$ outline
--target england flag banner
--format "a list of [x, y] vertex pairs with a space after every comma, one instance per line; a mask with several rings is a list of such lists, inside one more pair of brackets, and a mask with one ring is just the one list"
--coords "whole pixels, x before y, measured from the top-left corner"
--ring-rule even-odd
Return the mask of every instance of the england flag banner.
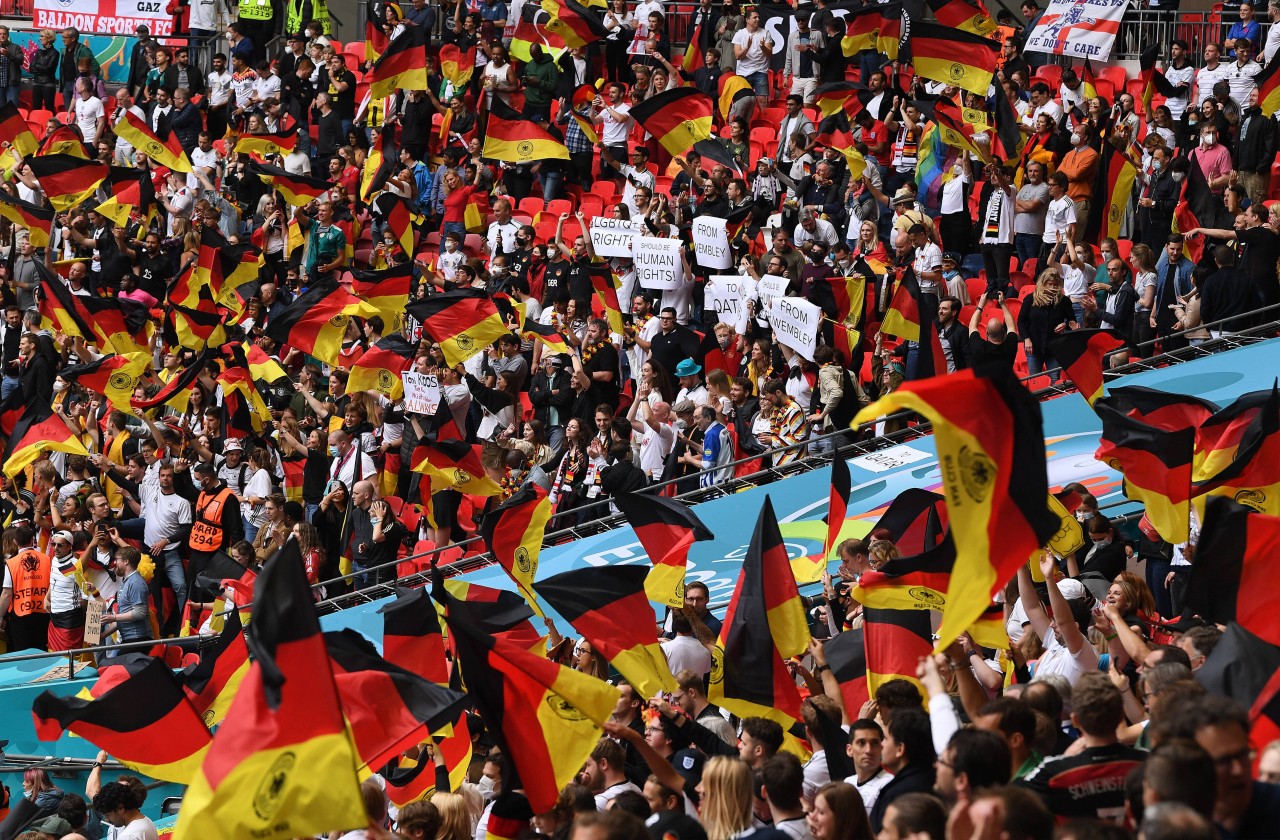
[[1121, 19], [1128, 5], [1128, 0], [1052, 0], [1026, 40], [1025, 50], [1104, 62], [1108, 59], [1120, 25]]

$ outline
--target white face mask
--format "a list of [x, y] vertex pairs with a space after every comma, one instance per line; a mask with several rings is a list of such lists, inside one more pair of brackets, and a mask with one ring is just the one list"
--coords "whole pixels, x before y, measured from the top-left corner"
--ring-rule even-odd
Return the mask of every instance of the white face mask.
[[1172, 178], [1175, 182], [1182, 182], [1186, 176], [1186, 172], [1174, 172], [1170, 174]]
[[1071, 137], [1071, 141], [1070, 141], [1073, 146], [1078, 146], [1082, 144], [1083, 140], [1079, 134], [1072, 133]]
[[496, 796], [496, 792], [493, 779], [487, 776], [482, 776], [477, 783], [477, 787], [482, 797], [486, 801], [492, 801]]
[[448, 241], [445, 246], [447, 251], [452, 252], [456, 250], [456, 242]]
[[1212, 133], [1202, 135], [1201, 144], [1206, 147], [1213, 146], [1216, 142], [1216, 134]]
[[66, 383], [60, 380], [56, 380], [53, 384], [53, 390], [55, 393], [63, 391], [66, 387]]

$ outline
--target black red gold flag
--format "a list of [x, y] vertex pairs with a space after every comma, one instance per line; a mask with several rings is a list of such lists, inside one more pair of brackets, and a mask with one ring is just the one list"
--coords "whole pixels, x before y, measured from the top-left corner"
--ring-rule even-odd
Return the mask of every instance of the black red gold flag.
[[643, 100], [632, 108], [631, 117], [648, 131], [671, 155], [684, 155], [696, 142], [712, 138], [715, 105], [711, 97], [691, 87], [680, 87], [667, 90]]
[[19, 474], [30, 464], [46, 456], [49, 451], [55, 451], [88, 456], [88, 452], [77, 436], [73, 434], [61, 416], [54, 414], [50, 406], [38, 401], [28, 403], [21, 417], [14, 426], [13, 433], [9, 436], [3, 459], [3, 473], [11, 478]]
[[1198, 508], [1206, 496], [1225, 496], [1263, 513], [1280, 516], [1280, 386], [1274, 385], [1272, 389], [1245, 394], [1204, 422], [1196, 431], [1192, 493]]
[[447, 364], [454, 366], [461, 364], [510, 331], [502, 319], [491, 297], [480, 289], [466, 288], [411, 301], [405, 311], [423, 325], [423, 331], [439, 344]]
[[938, 22], [944, 26], [984, 37], [988, 37], [998, 29], [998, 25], [982, 7], [965, 0], [926, 0]]
[[56, 740], [66, 731], [90, 742], [130, 768], [151, 777], [180, 784], [189, 784], [205, 758], [211, 742], [209, 730], [191, 705], [174, 675], [162, 659], [153, 658], [143, 667], [92, 699], [73, 696], [60, 696], [47, 690], [35, 698], [32, 709], [37, 734], [42, 741]]
[[[415, 232], [412, 221], [412, 213], [406, 198], [392, 192], [383, 192], [374, 199], [373, 203], [388, 228], [396, 235], [398, 243], [407, 255], [414, 253]], [[411, 268], [411, 263], [401, 263]]]
[[385, 783], [385, 790], [388, 800], [398, 808], [402, 808], [411, 802], [429, 798], [438, 789], [438, 765], [424, 750], [416, 759], [404, 758], [391, 762], [379, 772]]
[[728, 170], [743, 174], [746, 163], [733, 155], [724, 144], [717, 139], [703, 139], [694, 143], [692, 149], [701, 156], [702, 160], [722, 165]]
[[1229, 624], [1204, 663], [1195, 673], [1196, 680], [1212, 695], [1232, 698], [1248, 711], [1248, 718], [1250, 747], [1260, 752], [1270, 743], [1280, 737], [1280, 647], [1259, 637], [1237, 622]]
[[1274, 55], [1262, 71], [1256, 75], [1258, 105], [1261, 109], [1264, 116], [1273, 115], [1280, 107], [1280, 61]]
[[219, 348], [209, 346], [204, 349], [191, 364], [180, 373], [174, 376], [153, 396], [145, 400], [131, 399], [131, 404], [135, 410], [142, 411], [165, 404], [191, 388], [202, 374], [208, 374], [211, 381], [218, 371], [209, 371], [209, 363], [215, 361], [219, 354]]
[[49, 201], [58, 211], [65, 211], [87, 200], [108, 176], [111, 169], [108, 164], [98, 161], [86, 161], [78, 157], [63, 154], [31, 157], [26, 161]]
[[181, 675], [183, 689], [195, 710], [208, 727], [212, 727], [222, 722], [249, 668], [249, 657], [239, 609], [231, 609], [228, 614], [215, 645], [201, 649], [199, 661], [186, 668]]
[[75, 381], [95, 392], [103, 395], [116, 408], [127, 413], [132, 411], [130, 401], [139, 380], [151, 367], [151, 356], [140, 352], [127, 354], [110, 354], [88, 363], [68, 367], [59, 371], [58, 375], [68, 382]]
[[527, 601], [517, 592], [492, 588], [455, 579], [445, 580], [445, 587], [453, 597], [470, 605], [467, 611], [468, 620], [475, 622], [477, 628], [497, 638], [501, 638], [514, 643], [524, 649], [532, 650], [545, 641], [545, 637], [532, 622], [535, 615]]
[[914, 379], [922, 379], [947, 374], [947, 363], [937, 331], [937, 297], [923, 294], [913, 270], [907, 267], [899, 270], [899, 279], [880, 329], [885, 333], [916, 342], [920, 347]]
[[713, 654], [713, 666], [708, 694], [710, 701], [742, 717], [761, 716], [776, 721], [786, 729], [800, 719], [800, 696], [784, 661], [806, 650], [810, 637], [805, 612], [770, 500], [766, 495], [731, 601], [724, 616], [717, 650]]
[[296, 129], [290, 129], [260, 134], [240, 134], [234, 144], [233, 153], [253, 153], [261, 156], [286, 155], [290, 153], [295, 149], [298, 139]]
[[30, 129], [30, 125], [18, 110], [16, 104], [7, 101], [0, 109], [0, 144], [7, 144], [17, 150], [24, 159], [34, 155], [39, 147], [39, 143]]
[[248, 643], [254, 659], [201, 767], [187, 789], [177, 825], [177, 836], [251, 838], [277, 840], [367, 825], [356, 771], [360, 764], [344, 720], [316, 610], [296, 540], [290, 540], [256, 578], [253, 601], [272, 605], [270, 610], [256, 610]]
[[554, 326], [542, 324], [525, 316], [521, 334], [535, 338], [546, 347], [546, 352], [553, 354], [566, 353], [569, 349], [568, 341], [564, 334]]
[[171, 170], [188, 173], [192, 172], [192, 165], [176, 134], [170, 130], [163, 139], [151, 129], [146, 120], [127, 110], [113, 128], [116, 135], [125, 139], [136, 149], [157, 163]]
[[436, 732], [457, 722], [468, 704], [464, 695], [390, 663], [378, 654], [373, 645], [358, 632], [349, 628], [323, 634], [333, 670], [341, 707], [350, 729], [361, 764], [376, 770]]
[[680, 64], [680, 68], [684, 74], [692, 75], [698, 67], [698, 63], [703, 57], [704, 46], [703, 41], [703, 31], [706, 17], [699, 20], [687, 45]]
[[1147, 517], [1165, 540], [1182, 543], [1188, 538], [1192, 476], [1192, 456], [1195, 433], [1191, 426], [1175, 430], [1162, 429], [1129, 415], [1107, 397], [1095, 403], [1094, 410], [1102, 421], [1102, 433], [1095, 457], [1123, 474], [1125, 494], [1130, 498], [1144, 503]]
[[348, 322], [352, 317], [367, 318], [380, 314], [377, 308], [343, 288], [335, 277], [314, 283], [283, 311], [268, 321], [265, 333], [278, 342], [298, 349], [330, 364], [336, 364]]
[[866, 607], [889, 610], [935, 609], [941, 611], [945, 605], [957, 554], [955, 541], [948, 531], [938, 544], [918, 554], [891, 559], [879, 569], [865, 572], [851, 592], [851, 596]]
[[490, 113], [484, 144], [481, 154], [483, 158], [519, 164], [526, 164], [540, 160], [554, 159], [569, 160], [569, 152], [563, 143], [539, 124], [524, 118], [509, 108], [505, 110], [494, 108]]
[[517, 840], [526, 834], [534, 813], [527, 797], [518, 791], [512, 790], [504, 790], [495, 801], [490, 811], [490, 816], [486, 828], [486, 840]]
[[714, 535], [687, 504], [676, 500], [650, 494], [624, 493], [613, 498], [614, 503], [634, 530], [652, 564], [645, 586], [648, 597], [653, 601], [672, 607], [681, 607], [684, 603], [684, 581], [688, 553], [694, 542], [714, 539]]
[[472, 46], [464, 52], [455, 44], [445, 44], [440, 47], [438, 58], [441, 75], [447, 80], [452, 83], [455, 89], [462, 90], [470, 80], [476, 68], [476, 47]]
[[208, 346], [220, 347], [227, 339], [225, 326], [226, 316], [218, 311], [208, 302], [202, 302], [198, 308], [190, 308], [173, 303], [165, 307], [162, 331], [162, 336], [167, 345], [172, 348], [184, 348], [199, 351]]
[[365, 201], [384, 188], [387, 180], [399, 164], [398, 148], [395, 125], [384, 124], [379, 133], [379, 142], [371, 147], [363, 168], [359, 190], [359, 200]]
[[938, 634], [938, 649], [944, 649], [981, 616], [996, 594], [1036, 550], [1058, 530], [1059, 523], [1047, 505], [1048, 489], [1040, 406], [1008, 368], [959, 371], [948, 376], [908, 382], [857, 414], [854, 427], [901, 409], [917, 411], [932, 423], [939, 457], [950, 527], [957, 547], [957, 557]]
[[440, 440], [433, 442], [422, 442], [414, 451], [412, 457], [412, 470], [431, 476], [432, 490], [453, 489], [468, 495], [495, 496], [502, 493], [500, 485], [487, 475], [480, 457], [481, 447], [456, 440]]
[[577, 568], [558, 574], [534, 584], [533, 588], [558, 614], [572, 625], [636, 690], [639, 697], [652, 697], [659, 692], [673, 692], [677, 690], [656, 632], [657, 620], [644, 588], [648, 570], [638, 564]]
[[511, 780], [504, 775], [504, 787], [523, 790], [535, 812], [541, 813], [554, 807], [563, 786], [576, 777], [596, 744], [604, 721], [608, 720], [620, 695], [618, 689], [599, 679], [554, 663], [505, 639], [495, 638], [483, 630], [483, 621], [471, 618], [476, 606], [453, 597], [437, 569], [433, 596], [446, 607], [446, 619], [467, 689], [484, 724], [513, 771]]
[[997, 41], [975, 34], [933, 23], [913, 21], [909, 33], [909, 40], [912, 56], [912, 64], [918, 74], [925, 78], [934, 80], [985, 96], [989, 88], [1000, 53], [1000, 46]]
[[602, 18], [574, 0], [541, 0], [541, 8], [550, 16], [545, 26], [550, 35], [559, 37], [569, 49], [584, 47], [602, 39], [610, 33], [604, 24]]
[[599, 93], [598, 87], [591, 84], [583, 84], [576, 88], [571, 97], [569, 114], [575, 120], [585, 137], [593, 144], [600, 142], [598, 134], [588, 112], [585, 116], [582, 110], [585, 106], [589, 106]]
[[428, 86], [426, 49], [429, 36], [422, 26], [405, 26], [400, 34], [393, 38], [371, 69], [368, 78], [370, 83], [369, 94], [375, 99], [390, 96], [396, 89], [413, 90], [426, 90]]
[[858, 627], [838, 634], [825, 642], [823, 648], [827, 663], [840, 687], [842, 701], [845, 712], [851, 722], [856, 719], [859, 711], [869, 698], [867, 682], [867, 662], [863, 627]]
[[292, 173], [281, 167], [251, 161], [248, 165], [248, 171], [279, 192], [287, 204], [297, 207], [303, 207], [322, 197], [334, 186], [333, 182], [307, 175]]
[[1186, 611], [1214, 624], [1225, 625], [1233, 621], [1272, 644], [1280, 644], [1280, 615], [1274, 608], [1273, 562], [1280, 547], [1280, 517], [1260, 513], [1252, 508], [1226, 497], [1216, 496], [1206, 501], [1204, 518], [1187, 587]]
[[872, 539], [882, 536], [892, 541], [904, 556], [914, 556], [938, 545], [945, 530], [946, 520], [945, 497], [941, 494], [919, 488], [908, 488], [897, 495], [877, 520], [871, 532]]
[[[1140, 79], [1142, 83], [1141, 99], [1144, 114], [1151, 114], [1152, 100], [1156, 92], [1169, 98], [1178, 95], [1178, 89], [1171, 84], [1163, 72], [1155, 66], [1160, 52], [1160, 44], [1152, 44], [1140, 53]], [[1255, 78], [1258, 88], [1258, 104], [1263, 110], [1263, 115], [1269, 115], [1275, 110], [1276, 98], [1272, 99], [1269, 109], [1266, 99], [1274, 94], [1276, 86], [1275, 75], [1276, 64], [1273, 59]]]
[[547, 491], [529, 482], [483, 517], [480, 530], [488, 549], [502, 568], [511, 578], [536, 611], [538, 607], [532, 586], [537, 574], [538, 562], [546, 526], [553, 512]]
[[348, 390], [353, 393], [362, 391], [375, 390], [392, 400], [402, 399], [404, 392], [402, 374], [411, 367], [417, 351], [417, 345], [410, 342], [397, 332], [383, 337], [353, 364], [349, 373]]
[[832, 553], [835, 549], [846, 518], [851, 485], [851, 478], [847, 462], [837, 455], [832, 461], [828, 510], [826, 521], [827, 531], [823, 547], [820, 554], [801, 557], [791, 561], [797, 583], [803, 585], [818, 582], [826, 570]]
[[866, 89], [862, 85], [852, 82], [843, 81], [823, 84], [816, 88], [814, 94], [815, 104], [823, 118], [827, 118], [842, 112], [850, 116], [856, 115], [864, 107], [859, 95]]
[[863, 608], [867, 692], [873, 697], [880, 686], [891, 680], [902, 679], [914, 684], [924, 697], [928, 695], [916, 675], [921, 658], [930, 655], [933, 646], [930, 611], [924, 610], [874, 609]]
[[16, 227], [29, 229], [32, 247], [43, 248], [48, 246], [55, 212], [51, 209], [34, 205], [0, 192], [0, 216], [12, 222]]
[[1119, 333], [1109, 329], [1081, 329], [1067, 332], [1050, 338], [1049, 349], [1052, 355], [1066, 371], [1082, 397], [1092, 406], [1104, 395], [1104, 367], [1107, 356], [1125, 345], [1125, 340]]
[[718, 84], [717, 108], [723, 122], [728, 123], [733, 104], [744, 98], [755, 95], [751, 83], [741, 76], [734, 73], [727, 73], [722, 75]]
[[58, 154], [71, 156], [86, 160], [93, 159], [90, 151], [84, 142], [80, 133], [69, 125], [62, 125], [45, 135], [35, 156], [40, 156]]

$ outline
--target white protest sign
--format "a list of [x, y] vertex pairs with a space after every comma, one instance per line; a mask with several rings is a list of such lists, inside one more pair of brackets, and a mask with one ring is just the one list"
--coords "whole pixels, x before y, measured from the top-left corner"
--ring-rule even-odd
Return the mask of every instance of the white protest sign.
[[402, 375], [405, 393], [405, 412], [431, 416], [435, 413], [441, 400], [441, 390], [436, 376], [406, 370]]
[[642, 288], [650, 290], [675, 290], [681, 288], [684, 278], [681, 251], [683, 244], [681, 240], [641, 236], [636, 236], [633, 241], [632, 256], [635, 268], [637, 282]]
[[86, 600], [86, 608], [84, 641], [86, 645], [95, 646], [102, 643], [102, 621], [105, 611], [105, 603], [99, 599]]
[[748, 277], [736, 275], [711, 275], [705, 285], [704, 308], [717, 314], [716, 321], [731, 324], [739, 334], [745, 331], [748, 319], [747, 302], [755, 297], [755, 281]]
[[703, 216], [693, 219], [692, 236], [697, 261], [702, 268], [727, 270], [733, 266], [725, 219]]
[[1128, 0], [1052, 0], [1027, 38], [1023, 50], [1103, 61], [1107, 61], [1118, 32], [1122, 17], [1129, 5]]
[[776, 298], [784, 297], [790, 282], [787, 278], [777, 275], [766, 274], [760, 280], [757, 288], [760, 300], [766, 304]]
[[775, 333], [775, 340], [789, 347], [811, 362], [817, 345], [817, 338], [821, 323], [821, 310], [818, 306], [800, 298], [790, 297], [779, 297], [773, 299], [768, 311], [769, 322]]
[[589, 228], [591, 243], [596, 255], [604, 257], [631, 257], [634, 236], [642, 230], [642, 222], [601, 217], [594, 217]]

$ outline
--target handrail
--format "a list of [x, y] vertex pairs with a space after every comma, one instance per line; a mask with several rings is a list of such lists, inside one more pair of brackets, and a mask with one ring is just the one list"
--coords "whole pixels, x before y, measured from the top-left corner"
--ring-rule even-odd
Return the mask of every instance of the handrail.
[[[888, 434], [835, 446], [834, 453], [800, 459], [789, 464], [734, 478], [711, 488], [699, 488], [675, 496], [680, 499], [729, 495], [739, 487], [774, 481], [792, 474], [812, 471], [827, 465], [832, 457], [866, 454], [926, 436], [932, 424], [923, 422]], [[1114, 377], [1187, 361], [1236, 347], [1240, 339], [1264, 340], [1280, 330], [1280, 320], [1274, 320], [1228, 335], [1207, 339], [1200, 345], [1170, 351], [1103, 372], [1105, 376]], [[74, 678], [74, 659], [82, 654], [148, 648], [160, 643], [199, 647], [213, 643], [214, 637], [190, 636], [177, 638], [149, 640], [62, 651], [0, 656], [0, 663], [30, 661], [55, 657], [68, 659], [70, 665], [68, 678]], [[428, 582], [428, 571], [423, 571], [386, 583], [381, 583], [318, 602], [317, 606], [325, 613], [394, 594], [394, 587]], [[404, 562], [429, 557], [463, 546], [471, 545], [482, 539], [479, 534], [462, 541], [313, 584], [313, 589], [395, 567]], [[621, 515], [611, 515], [574, 527], [560, 529], [544, 536], [544, 546], [557, 544], [567, 538], [581, 537], [580, 528], [592, 525], [595, 533], [609, 530], [625, 521]], [[493, 557], [488, 552], [451, 563], [440, 569], [447, 575], [466, 573], [493, 565]], [[1272, 304], [1244, 314], [1204, 324], [1137, 345], [1141, 347], [1279, 308], [1280, 304]], [[769, 454], [791, 451], [814, 441], [851, 435], [853, 430], [844, 429], [755, 455], [712, 470], [724, 470]], [[1031, 392], [1042, 399], [1067, 393], [1075, 387], [1059, 383]], [[694, 480], [700, 473], [647, 486], [639, 493], [659, 490], [676, 482]], [[1022, 377], [1023, 382], [1060, 371], [1061, 367], [1033, 376]], [[901, 419], [914, 412], [904, 411], [888, 415], [884, 419]], [[587, 508], [608, 504], [608, 498], [591, 503]], [[1126, 521], [1132, 514], [1112, 521]], [[1126, 503], [1115, 502], [1108, 507]]]

